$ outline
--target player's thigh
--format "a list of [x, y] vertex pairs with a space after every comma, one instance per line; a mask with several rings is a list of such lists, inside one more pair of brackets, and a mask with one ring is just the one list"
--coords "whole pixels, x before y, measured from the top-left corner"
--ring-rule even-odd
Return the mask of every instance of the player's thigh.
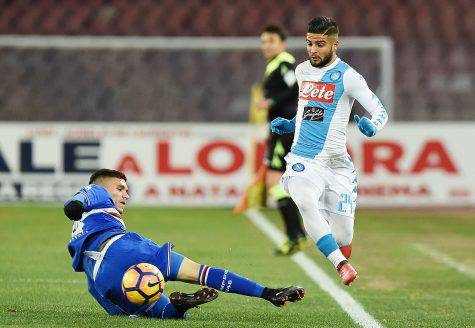
[[348, 246], [352, 242], [354, 230], [354, 217], [345, 215], [342, 215], [324, 210], [323, 214], [330, 226], [331, 231], [333, 236], [336, 240], [339, 246]]
[[294, 201], [298, 207], [300, 211], [308, 211], [318, 209], [318, 204], [324, 190], [323, 185], [319, 186], [311, 181], [310, 178], [302, 176], [289, 176], [287, 182], [288, 191]]
[[356, 173], [346, 169], [336, 169], [338, 170], [333, 170], [327, 175], [326, 180], [327, 182], [325, 194], [323, 200], [324, 205], [323, 209], [333, 213], [345, 216], [354, 217], [356, 205], [357, 191], [357, 184]]
[[301, 211], [311, 208], [318, 208], [319, 203], [322, 196], [325, 191], [325, 172], [323, 172], [321, 166], [310, 162], [300, 157], [290, 154], [286, 157], [287, 163], [286, 170], [281, 179], [281, 184], [285, 191], [290, 194], [290, 195]]

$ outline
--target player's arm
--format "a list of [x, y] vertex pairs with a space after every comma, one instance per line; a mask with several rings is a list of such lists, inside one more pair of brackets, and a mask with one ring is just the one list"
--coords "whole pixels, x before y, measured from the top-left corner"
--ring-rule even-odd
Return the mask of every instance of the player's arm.
[[371, 119], [364, 117], [361, 118], [357, 115], [354, 117], [360, 131], [364, 134], [369, 137], [373, 136], [384, 127], [388, 119], [388, 115], [384, 107], [378, 98], [369, 88], [365, 80], [362, 76], [352, 69], [350, 69], [347, 75], [345, 73], [345, 87], [348, 91], [349, 95], [357, 100], [365, 109], [371, 115]]
[[280, 76], [288, 88], [284, 91], [280, 92], [279, 94], [272, 97], [268, 99], [270, 107], [278, 107], [283, 105], [281, 104], [285, 104], [290, 100], [297, 99], [298, 93], [298, 86], [294, 69], [294, 67], [291, 63], [283, 62], [279, 68], [280, 72]]
[[105, 208], [114, 207], [113, 202], [107, 190], [98, 185], [92, 184], [84, 187], [70, 199], [64, 204], [64, 213], [70, 220], [77, 221], [81, 219], [83, 213], [98, 208]]
[[77, 221], [81, 219], [82, 215], [85, 211], [85, 205], [87, 201], [86, 195], [82, 192], [82, 188], [81, 191], [76, 194], [64, 204], [64, 212], [67, 217], [71, 220], [73, 221]]

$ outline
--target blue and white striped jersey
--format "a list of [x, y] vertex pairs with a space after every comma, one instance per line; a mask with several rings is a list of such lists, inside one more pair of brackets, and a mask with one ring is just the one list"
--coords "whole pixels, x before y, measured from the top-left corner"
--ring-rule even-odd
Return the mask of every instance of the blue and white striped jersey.
[[371, 120], [378, 130], [382, 129], [388, 118], [387, 113], [377, 96], [369, 89], [364, 78], [346, 63], [338, 58], [328, 67], [317, 68], [312, 66], [308, 60], [298, 65], [295, 72], [299, 88], [299, 98], [294, 139], [291, 153], [307, 158], [321, 158], [338, 157], [346, 154], [346, 132], [352, 105], [355, 99], [372, 115]]

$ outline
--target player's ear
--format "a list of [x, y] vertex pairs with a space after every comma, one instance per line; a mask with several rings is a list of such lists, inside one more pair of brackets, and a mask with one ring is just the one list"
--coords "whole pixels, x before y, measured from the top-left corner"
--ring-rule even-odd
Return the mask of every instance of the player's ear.
[[337, 39], [333, 44], [333, 50], [334, 52], [338, 50], [339, 44], [339, 40]]

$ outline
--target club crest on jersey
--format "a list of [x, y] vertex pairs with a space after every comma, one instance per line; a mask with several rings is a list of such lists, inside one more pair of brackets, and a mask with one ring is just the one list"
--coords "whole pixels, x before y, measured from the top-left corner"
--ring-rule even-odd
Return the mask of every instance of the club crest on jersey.
[[305, 166], [301, 163], [297, 163], [293, 165], [292, 164], [292, 169], [297, 172], [301, 172], [305, 170]]
[[334, 72], [330, 75], [330, 79], [333, 81], [337, 81], [339, 80], [341, 76], [341, 72], [340, 71], [336, 71]]
[[299, 99], [303, 100], [320, 101], [318, 102], [332, 103], [334, 98], [335, 86], [334, 84], [318, 82], [308, 81], [303, 81], [299, 93]]

